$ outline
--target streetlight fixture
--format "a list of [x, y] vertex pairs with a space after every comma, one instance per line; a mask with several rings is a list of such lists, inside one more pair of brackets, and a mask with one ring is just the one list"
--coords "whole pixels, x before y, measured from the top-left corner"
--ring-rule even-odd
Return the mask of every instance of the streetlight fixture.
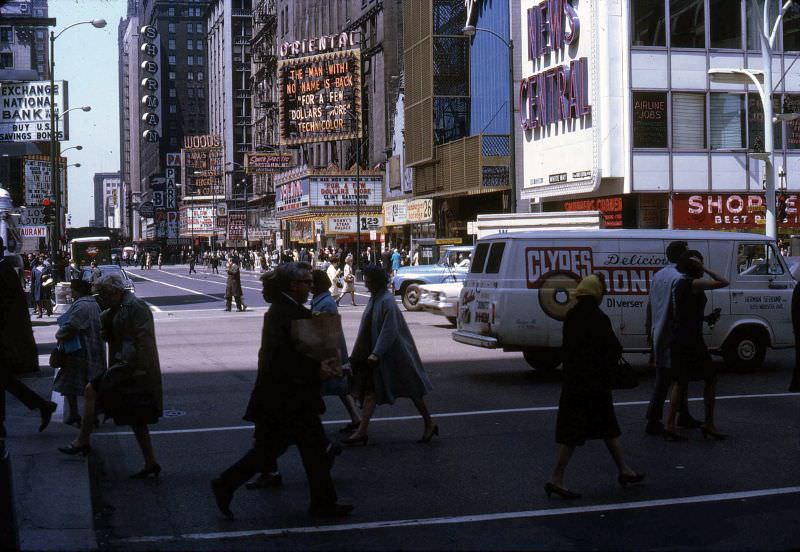
[[[773, 123], [777, 119], [773, 114], [772, 91], [772, 50], [775, 45], [781, 21], [786, 12], [793, 4], [794, 0], [787, 0], [783, 5], [774, 23], [770, 23], [770, 1], [763, 1], [762, 20], [761, 28], [756, 28], [760, 40], [762, 59], [762, 71], [739, 68], [709, 69], [708, 73], [711, 81], [732, 84], [753, 84], [756, 88], [762, 103], [764, 127], [764, 147], [763, 158], [765, 165], [766, 236], [778, 240], [778, 223], [776, 215], [776, 194], [774, 172], [774, 134]], [[758, 13], [760, 7], [757, 0], [751, 0], [751, 6], [754, 13]], [[777, 120], [789, 120], [781, 119], [778, 115]]]
[[81, 164], [79, 163], [74, 163], [73, 164], [69, 164], [65, 167], [67, 168], [72, 167], [80, 168], [81, 166]]
[[511, 194], [510, 209], [511, 213], [515, 213], [517, 209], [516, 168], [516, 139], [514, 109], [514, 89], [515, 85], [514, 70], [513, 39], [506, 40], [503, 36], [490, 29], [480, 28], [473, 25], [467, 25], [462, 30], [463, 35], [469, 38], [474, 37], [477, 32], [485, 32], [494, 36], [500, 40], [508, 49], [509, 79], [509, 96], [508, 100], [510, 145], [510, 159], [509, 182], [511, 189]]
[[[52, 189], [55, 201], [55, 209], [56, 219], [52, 238], [51, 261], [56, 268], [61, 238], [61, 206], [59, 174], [60, 152], [56, 150], [61, 146], [58, 138], [57, 123], [58, 119], [55, 110], [55, 60], [54, 49], [55, 41], [65, 32], [71, 28], [80, 25], [89, 24], [96, 28], [104, 28], [107, 22], [103, 19], [93, 19], [93, 20], [77, 22], [64, 28], [57, 34], [52, 29], [50, 35], [50, 152]], [[91, 111], [91, 106], [82, 106], [82, 111]], [[60, 277], [60, 270], [55, 270], [56, 280]]]
[[[249, 192], [247, 184], [247, 180], [246, 176], [240, 181], [244, 185], [245, 201], [245, 214], [246, 218], [245, 223], [245, 238], [246, 248], [250, 249], [249, 248]], [[232, 161], [230, 161], [225, 164], [227, 165], [231, 165], [236, 167], [240, 169], [245, 169], [245, 176], [246, 174], [246, 167], [239, 163]]]
[[79, 145], [76, 146], [74, 146], [66, 148], [65, 149], [60, 151], [60, 155], [61, 153], [62, 155], [67, 151], [72, 150], [70, 149], [75, 149], [79, 151], [83, 150], [83, 146]]

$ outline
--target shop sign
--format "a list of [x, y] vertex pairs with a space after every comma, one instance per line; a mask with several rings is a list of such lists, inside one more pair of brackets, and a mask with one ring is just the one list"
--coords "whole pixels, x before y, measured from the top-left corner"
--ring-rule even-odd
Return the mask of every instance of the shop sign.
[[[214, 221], [215, 217], [214, 210], [211, 206], [205, 206], [203, 207], [194, 207], [186, 208], [184, 218], [186, 222], [185, 226], [181, 225], [184, 234], [195, 233], [206, 233], [214, 231]], [[218, 218], [217, 222], [220, 222]]]
[[27, 238], [47, 238], [47, 226], [22, 226], [18, 228], [20, 237]]
[[26, 206], [32, 206], [41, 205], [44, 197], [50, 196], [52, 191], [51, 176], [51, 167], [50, 162], [42, 159], [25, 159], [24, 164], [24, 174]]
[[419, 199], [409, 201], [407, 205], [407, 220], [410, 224], [431, 222], [433, 219], [433, 199]]
[[355, 30], [332, 35], [325, 35], [308, 39], [296, 40], [292, 42], [283, 42], [279, 48], [279, 53], [282, 58], [293, 56], [320, 53], [325, 52], [329, 50], [353, 48], [357, 43]]
[[623, 202], [622, 197], [617, 196], [613, 197], [598, 198], [568, 201], [564, 201], [563, 210], [568, 212], [581, 211], [599, 211], [603, 219], [605, 228], [621, 228], [623, 225]]
[[[327, 217], [326, 234], [355, 234], [357, 231], [357, 216], [345, 216], [341, 217]], [[364, 215], [359, 218], [360, 222], [358, 228], [361, 232], [376, 231], [383, 226], [383, 217], [380, 215]]]
[[407, 200], [401, 200], [386, 202], [383, 205], [383, 212], [386, 226], [403, 225], [407, 223]]
[[276, 186], [276, 212], [282, 213], [299, 209], [304, 208], [309, 206], [309, 183], [308, 179], [302, 179], [289, 182]]
[[142, 136], [147, 142], [154, 143], [159, 141], [162, 133], [161, 114], [161, 109], [158, 101], [151, 100], [159, 89], [162, 75], [161, 69], [157, 55], [160, 48], [160, 42], [158, 30], [155, 26], [145, 25], [140, 28], [140, 35], [143, 40], [140, 50], [146, 55], [154, 59], [141, 61], [140, 70], [142, 94], [141, 101], [145, 107], [145, 111], [142, 115], [142, 121], [152, 128], [143, 131]]
[[382, 207], [383, 178], [374, 176], [362, 177], [358, 180], [353, 176], [337, 176], [335, 177], [311, 177], [310, 182], [310, 206], [315, 207], [355, 207], [358, 202], [362, 206]]
[[[673, 224], [676, 229], [696, 229], [741, 230], [757, 228], [765, 223], [766, 215], [764, 207], [765, 199], [764, 194], [676, 194], [673, 198]], [[800, 228], [800, 221], [798, 217], [798, 195], [786, 195], [786, 219], [778, 223], [785, 227]]]
[[266, 174], [285, 170], [291, 168], [296, 164], [293, 152], [270, 152], [268, 153], [249, 153], [245, 154], [245, 170], [247, 174]]
[[[33, 82], [5, 83], [0, 85], [0, 142], [14, 142], [47, 141], [51, 139], [50, 125], [51, 109], [50, 97], [51, 91], [50, 81], [31, 81]], [[54, 94], [54, 105], [56, 116], [64, 114], [57, 136], [57, 140], [69, 140], [69, 130], [67, 110], [67, 81], [55, 81]]]
[[344, 51], [279, 61], [278, 66], [280, 141], [283, 146], [337, 140], [348, 140], [362, 137], [361, 106], [361, 56], [359, 48]]
[[181, 173], [184, 177], [186, 188], [184, 193], [189, 196], [225, 196], [224, 181], [224, 152], [221, 138], [217, 135], [184, 136], [184, 146], [181, 153]]
[[142, 203], [139, 207], [139, 213], [141, 217], [146, 218], [153, 218], [155, 213], [154, 208], [154, 203], [151, 201], [147, 201]]

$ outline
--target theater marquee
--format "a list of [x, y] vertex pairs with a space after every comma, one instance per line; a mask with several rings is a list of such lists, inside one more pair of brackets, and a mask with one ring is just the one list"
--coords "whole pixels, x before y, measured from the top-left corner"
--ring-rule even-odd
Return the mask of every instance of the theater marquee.
[[360, 138], [362, 134], [361, 113], [361, 56], [360, 49], [350, 49], [279, 61], [278, 66], [280, 94], [279, 106], [280, 110], [281, 145], [289, 145]]

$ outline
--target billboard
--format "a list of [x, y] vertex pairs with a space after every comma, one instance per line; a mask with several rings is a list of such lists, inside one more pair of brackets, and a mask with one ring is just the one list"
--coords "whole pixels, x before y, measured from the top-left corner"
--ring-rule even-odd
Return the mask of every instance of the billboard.
[[276, 212], [281, 213], [300, 209], [309, 206], [309, 183], [308, 179], [302, 179], [276, 186]]
[[333, 176], [331, 177], [311, 177], [310, 182], [310, 206], [315, 207], [356, 207], [357, 201], [363, 206], [382, 207], [383, 178], [379, 176], [361, 176], [358, 189], [356, 185], [357, 181], [356, 176]]
[[361, 106], [361, 52], [358, 48], [278, 61], [280, 141], [283, 146], [326, 141], [355, 139], [362, 137]]
[[182, 151], [181, 173], [184, 177], [185, 195], [190, 196], [217, 196], [224, 197], [225, 193], [224, 178], [224, 151], [221, 138], [217, 135], [204, 135], [200, 136], [185, 136]]
[[244, 211], [229, 211], [227, 218], [227, 240], [235, 241], [239, 241], [243, 240], [245, 236], [246, 214]]
[[[51, 87], [49, 81], [34, 81], [30, 82], [8, 83], [0, 84], [0, 142], [16, 142], [47, 141], [51, 139], [50, 127], [51, 105], [50, 101]], [[68, 108], [66, 81], [55, 81], [54, 96], [54, 105], [56, 116], [64, 114]], [[59, 122], [58, 140], [69, 140], [68, 116], [64, 115], [63, 121]]]
[[[756, 230], [762, 228], [766, 220], [764, 193], [699, 193], [697, 194], [675, 194], [672, 201], [673, 215], [673, 224], [675, 229], [723, 230]], [[800, 228], [800, 217], [798, 211], [798, 196], [794, 194], [786, 194], [786, 219], [778, 222], [781, 228]]]

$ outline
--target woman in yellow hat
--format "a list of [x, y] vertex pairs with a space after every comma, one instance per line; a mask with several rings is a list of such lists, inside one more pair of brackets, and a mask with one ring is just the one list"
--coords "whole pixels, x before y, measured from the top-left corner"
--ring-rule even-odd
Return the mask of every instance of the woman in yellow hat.
[[615, 334], [608, 316], [599, 308], [604, 292], [604, 283], [599, 276], [593, 274], [584, 278], [575, 290], [577, 302], [567, 314], [563, 327], [563, 385], [559, 405], [556, 430], [556, 441], [559, 445], [557, 462], [549, 481], [545, 485], [546, 495], [556, 494], [564, 498], [580, 498], [581, 495], [564, 487], [563, 480], [566, 467], [576, 447], [584, 444], [586, 440], [603, 439], [619, 470], [618, 481], [622, 487], [639, 482], [644, 478], [644, 474], [636, 473], [625, 463], [619, 440], [621, 434], [614, 410], [611, 390], [609, 386], [609, 368], [618, 363], [622, 352], [622, 347]]

